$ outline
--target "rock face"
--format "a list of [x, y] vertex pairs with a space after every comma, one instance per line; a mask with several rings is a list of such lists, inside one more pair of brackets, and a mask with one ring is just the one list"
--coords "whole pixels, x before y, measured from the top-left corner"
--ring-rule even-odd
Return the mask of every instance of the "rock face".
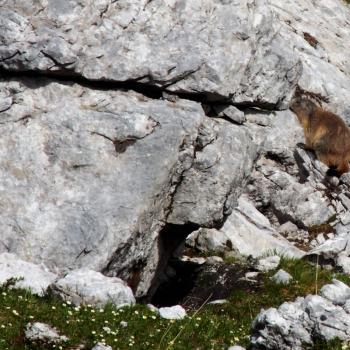
[[348, 342], [350, 338], [350, 317], [349, 310], [344, 304], [350, 299], [350, 288], [338, 281], [333, 281], [334, 285], [327, 285], [322, 288], [322, 296], [314, 295], [310, 295], [304, 298], [299, 297], [296, 301], [283, 303], [278, 309], [272, 308], [263, 311], [258, 315], [253, 324], [253, 335], [251, 339], [252, 349], [260, 349], [301, 350], [307, 345], [312, 346], [315, 339], [330, 340], [337, 338]]
[[287, 42], [281, 40], [278, 26], [274, 24], [274, 13], [266, 0], [239, 2], [224, 2], [212, 0], [177, 1], [169, 0], [111, 2], [107, 0], [84, 4], [78, 1], [62, 2], [49, 1], [44, 4], [31, 0], [25, 4], [4, 0], [0, 15], [2, 25], [0, 57], [1, 67], [13, 71], [39, 71], [82, 76], [90, 80], [121, 81], [136, 81], [166, 88], [171, 91], [192, 93], [199, 91], [215, 98], [229, 98], [235, 102], [257, 101], [261, 104], [281, 105], [285, 107], [300, 74], [300, 63]]
[[41, 296], [44, 295], [50, 285], [56, 280], [58, 276], [48, 271], [45, 267], [26, 262], [16, 257], [15, 255], [7, 253], [2, 253], [0, 256], [0, 284], [5, 284], [11, 280], [11, 279], [15, 279], [13, 287], [18, 288], [28, 289], [33, 293]]
[[187, 242], [189, 246], [192, 246], [203, 252], [218, 253], [232, 252], [239, 256], [249, 256], [258, 257], [266, 253], [277, 252], [292, 257], [301, 257], [303, 252], [291, 244], [273, 228], [271, 224], [267, 218], [257, 210], [251, 201], [244, 195], [238, 199], [238, 205], [228, 217], [223, 226], [220, 230], [214, 229], [202, 229], [197, 232], [195, 236], [191, 235]]
[[270, 256], [266, 258], [259, 259], [256, 266], [256, 269], [259, 271], [265, 272], [270, 271], [275, 269], [279, 266], [281, 258], [278, 256]]
[[[346, 50], [350, 37], [347, 27], [350, 10], [342, 0], [312, 2], [308, 0], [287, 1], [282, 7], [277, 0], [222, 1], [213, 0], [68, 1], [2, 0], [0, 12], [0, 128], [0, 219], [1, 225], [0, 252], [16, 253], [23, 260], [47, 265], [53, 272], [64, 273], [84, 267], [122, 278], [133, 288], [137, 297], [144, 297], [157, 283], [171, 253], [186, 234], [199, 229], [194, 246], [202, 251], [213, 249], [220, 253], [258, 256], [272, 250], [298, 258], [312, 248], [317, 253], [334, 242], [332, 263], [349, 272], [350, 264], [345, 242], [350, 231], [350, 176], [345, 174], [339, 179], [326, 176], [327, 168], [310, 152], [295, 146], [304, 140], [302, 130], [293, 113], [287, 109], [295, 92], [317, 100], [325, 107], [350, 120], [349, 100], [350, 68]], [[174, 242], [171, 248], [163, 246], [164, 233], [171, 231]]]
[[[212, 121], [208, 119], [208, 124], [200, 135], [198, 140], [200, 149], [196, 152], [194, 162], [191, 168], [183, 173], [184, 179], [178, 187], [173, 200], [173, 208], [168, 218], [168, 222], [180, 225], [186, 223], [192, 223], [206, 227], [211, 227], [223, 221], [224, 216], [236, 204], [232, 201], [237, 198], [236, 191], [251, 172], [252, 162], [256, 154], [256, 147], [252, 142], [251, 137], [248, 132], [247, 128], [229, 124], [225, 121], [221, 120]], [[231, 169], [236, 169], [236, 174], [233, 176]], [[232, 194], [230, 189], [235, 189]]]
[[76, 305], [89, 304], [98, 307], [104, 307], [108, 302], [118, 307], [135, 304], [135, 300], [134, 296], [130, 288], [120, 279], [116, 277], [107, 277], [98, 272], [86, 269], [80, 269], [70, 273], [63, 278], [55, 282], [51, 287], [52, 292], [64, 300], [69, 301]]

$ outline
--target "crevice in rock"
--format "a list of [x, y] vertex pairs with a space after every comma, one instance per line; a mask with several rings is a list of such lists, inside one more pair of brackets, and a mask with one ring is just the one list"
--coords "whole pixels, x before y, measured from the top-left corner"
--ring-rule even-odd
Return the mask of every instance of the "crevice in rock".
[[[124, 280], [131, 288], [134, 292], [136, 291], [141, 279], [143, 271], [146, 265], [144, 258], [137, 256], [133, 258], [129, 258], [130, 250], [135, 249], [135, 246], [138, 246], [140, 237], [141, 239], [141, 233], [137, 232], [134, 237], [123, 244], [114, 252], [109, 262], [101, 271], [104, 275], [111, 277], [115, 277], [116, 276]], [[118, 270], [118, 274], [114, 273]]]
[[[146, 297], [141, 300], [143, 302], [151, 302], [158, 305], [169, 305], [174, 303], [184, 297], [188, 291], [192, 288], [191, 280], [191, 276], [195, 271], [195, 267], [184, 263], [185, 264], [178, 263], [178, 257], [182, 252], [184, 245], [184, 243], [188, 235], [199, 228], [199, 226], [194, 224], [177, 225], [173, 224], [166, 224], [158, 235], [158, 250], [160, 255], [158, 265], [150, 288]], [[168, 286], [169, 281], [176, 281], [175, 284], [172, 284], [173, 288], [169, 289]]]
[[5, 62], [3, 61], [9, 60], [13, 58], [17, 55], [21, 53], [17, 50], [17, 51], [14, 52], [14, 53], [7, 57], [1, 59], [0, 62]]
[[41, 71], [19, 71], [17, 72], [0, 69], [0, 79], [7, 80], [17, 80], [22, 82], [25, 84], [25, 79], [32, 80], [40, 80], [40, 83], [45, 86], [52, 82], [57, 82], [69, 85], [78, 84], [84, 87], [96, 90], [107, 91], [109, 90], [134, 91], [152, 99], [162, 99], [163, 95], [163, 90], [157, 86], [140, 83], [135, 80], [131, 80], [122, 82], [117, 82], [106, 80], [101, 81], [87, 79], [79, 75], [68, 69], [64, 68], [59, 71], [49, 71], [45, 72]]
[[160, 126], [159, 122], [155, 121], [154, 120], [155, 124], [151, 131], [145, 135], [140, 137], [133, 136], [129, 136], [123, 139], [119, 140], [115, 138], [112, 138], [104, 134], [94, 131], [90, 131], [91, 134], [99, 136], [113, 143], [115, 150], [116, 154], [121, 154], [125, 152], [128, 148], [129, 147], [135, 144], [136, 142], [145, 138], [154, 132], [156, 128]]
[[[207, 104], [225, 104], [234, 106], [239, 109], [244, 111], [248, 108], [258, 108], [264, 110], [268, 113], [275, 110], [279, 110], [278, 104], [267, 103], [262, 101], [249, 101], [236, 103], [232, 101], [230, 97], [220, 95], [207, 92], [195, 92], [171, 91], [166, 88], [170, 85], [153, 84], [148, 82], [140, 82], [144, 77], [122, 81], [117, 81], [106, 79], [96, 80], [88, 79], [75, 72], [68, 67], [75, 62], [61, 63], [45, 52], [41, 52], [55, 64], [50, 68], [58, 67], [58, 70], [53, 70], [39, 71], [33, 70], [13, 71], [0, 68], [0, 79], [6, 80], [18, 80], [25, 83], [25, 79], [30, 79], [35, 80], [42, 79], [41, 84], [46, 85], [53, 81], [59, 82], [63, 84], [78, 84], [87, 88], [106, 91], [111, 90], [134, 91], [152, 99], [158, 99], [173, 100], [172, 96], [182, 99]], [[6, 58], [11, 60], [11, 57]]]

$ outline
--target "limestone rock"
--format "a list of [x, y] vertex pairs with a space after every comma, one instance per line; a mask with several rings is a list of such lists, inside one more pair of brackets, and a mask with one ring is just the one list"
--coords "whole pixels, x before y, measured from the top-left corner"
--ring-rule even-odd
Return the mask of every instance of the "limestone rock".
[[218, 107], [215, 107], [215, 111], [218, 117], [225, 118], [227, 118], [232, 121], [239, 124], [242, 124], [246, 121], [246, 117], [244, 113], [237, 108], [233, 106], [222, 106]]
[[259, 259], [256, 265], [256, 268], [260, 271], [265, 272], [276, 269], [279, 266], [281, 258], [278, 256], [270, 256], [265, 258]]
[[48, 345], [59, 344], [68, 341], [67, 337], [58, 333], [57, 330], [44, 323], [36, 322], [32, 324], [32, 323], [27, 324], [25, 331], [25, 337], [28, 342], [44, 345]]
[[320, 295], [329, 300], [334, 304], [337, 305], [343, 305], [347, 302], [346, 301], [350, 299], [350, 288], [344, 283], [338, 280], [334, 279], [332, 284], [326, 285], [322, 287], [320, 291]]
[[348, 259], [350, 256], [350, 252], [349, 243], [350, 235], [348, 234], [344, 236], [337, 236], [333, 238], [327, 240], [322, 244], [311, 250], [305, 255], [305, 258], [314, 262], [317, 260], [317, 255], [320, 264], [330, 264], [334, 266], [344, 267], [344, 272], [348, 270]]
[[340, 267], [344, 273], [350, 274], [350, 257], [342, 254], [341, 254], [337, 257], [336, 262], [336, 266]]
[[202, 93], [213, 99], [229, 98], [235, 102], [256, 102], [262, 105], [276, 105], [285, 109], [300, 74], [301, 64], [287, 41], [281, 39], [273, 11], [267, 0], [240, 2], [218, 2], [214, 0], [173, 1], [153, 0], [113, 2], [102, 0], [97, 4], [75, 0], [69, 2], [49, 2], [45, 5], [33, 0], [25, 3], [18, 2], [14, 5], [12, 0], [5, 0], [2, 4], [0, 18], [2, 25], [1, 35], [0, 68], [12, 71], [31, 71], [80, 76], [93, 81], [114, 81], [121, 82], [130, 80], [162, 87], [174, 92]]
[[179, 305], [174, 305], [176, 306], [168, 307], [162, 307], [158, 310], [160, 317], [167, 319], [176, 320], [180, 320], [186, 317], [187, 314], [185, 310]]
[[99, 307], [104, 307], [108, 302], [118, 307], [126, 305], [131, 305], [135, 303], [135, 298], [130, 288], [120, 279], [116, 277], [107, 277], [98, 272], [86, 269], [80, 269], [78, 270], [74, 270], [63, 278], [55, 282], [51, 287], [53, 293], [66, 301], [70, 300], [74, 305], [89, 304]]
[[38, 265], [24, 261], [20, 259], [14, 255], [9, 253], [2, 253], [0, 256], [0, 284], [4, 284], [11, 279], [17, 279], [12, 287], [19, 288], [28, 289], [33, 293], [41, 296], [45, 294], [50, 284], [51, 284], [56, 280], [58, 276], [50, 272], [43, 266]]
[[219, 264], [220, 263], [224, 263], [224, 262], [223, 258], [222, 258], [218, 256], [210, 256], [206, 258], [206, 264], [211, 265]]
[[202, 252], [214, 253], [223, 253], [232, 249], [232, 243], [230, 239], [226, 236], [224, 232], [215, 229], [211, 229], [201, 228], [196, 233], [196, 237], [197, 237], [193, 246], [197, 249]]
[[238, 206], [227, 219], [220, 231], [219, 238], [221, 234], [232, 243], [232, 251], [240, 255], [257, 257], [269, 252], [276, 251], [281, 254], [285, 254], [292, 257], [301, 257], [303, 252], [291, 244], [274, 229], [267, 218], [257, 210], [251, 201], [244, 195], [238, 199]]
[[350, 115], [348, 105], [350, 93], [347, 87], [350, 80], [349, 75], [350, 67], [345, 49], [350, 39], [350, 33], [347, 28], [347, 22], [350, 14], [350, 10], [346, 2], [322, 0], [315, 2], [311, 2], [307, 0], [288, 0], [284, 2], [282, 7], [279, 0], [272, 0], [271, 5], [276, 13], [281, 27], [281, 35], [286, 42], [290, 42], [299, 56], [303, 67], [301, 78], [297, 83], [303, 90], [317, 94], [327, 100], [333, 111], [341, 114], [348, 119]]
[[34, 80], [13, 80], [9, 82], [0, 81], [0, 90], [14, 100], [11, 108], [0, 114], [1, 141], [0, 154], [1, 202], [5, 209], [0, 212], [1, 229], [0, 250], [17, 254], [22, 259], [37, 263], [44, 262], [51, 270], [66, 271], [76, 268], [87, 267], [127, 279], [138, 269], [138, 294], [146, 293], [153, 278], [158, 261], [157, 239], [168, 213], [172, 195], [181, 179], [181, 174], [192, 165], [194, 154], [194, 145], [205, 116], [199, 104], [182, 100], [175, 103], [158, 100], [151, 100], [132, 92], [94, 90], [80, 85], [38, 79]]
[[[293, 302], [284, 302], [278, 309], [272, 308], [262, 311], [256, 318], [253, 323], [253, 334], [251, 340], [252, 349], [291, 350], [302, 350], [307, 345], [312, 346], [314, 341], [318, 339], [322, 339], [328, 341], [337, 338], [344, 341], [350, 341], [350, 314], [343, 308], [337, 305], [340, 301], [342, 305], [346, 297], [348, 302], [350, 295], [343, 294], [344, 287], [336, 281], [333, 285], [323, 287], [326, 294], [330, 296], [336, 303], [317, 295], [309, 295], [304, 298], [299, 297]], [[336, 294], [337, 298], [333, 298]]]
[[296, 223], [306, 228], [323, 224], [332, 218], [336, 213], [328, 198], [321, 192], [306, 184], [301, 184], [288, 174], [276, 171], [274, 174], [269, 174], [268, 179], [282, 188], [274, 196], [271, 196], [271, 201], [277, 216], [280, 217], [290, 218]]
[[216, 135], [213, 141], [203, 148], [196, 151], [194, 162], [191, 168], [185, 171], [183, 175], [184, 179], [178, 187], [174, 197], [172, 210], [168, 218], [169, 223], [180, 225], [186, 223], [193, 223], [202, 226], [211, 227], [222, 222], [224, 218], [225, 214], [229, 213], [236, 204], [237, 198], [241, 191], [241, 186], [251, 171], [253, 160], [256, 156], [257, 149], [251, 141], [251, 137], [247, 129], [228, 123], [226, 120], [217, 120], [213, 121], [207, 120], [206, 122], [212, 127]]
[[[288, 222], [294, 225], [293, 234], [284, 235], [306, 249], [310, 248], [308, 232], [327, 225], [327, 232], [320, 232], [310, 256], [321, 255], [329, 262], [349, 270], [348, 237], [350, 230], [349, 176], [326, 178], [327, 167], [316, 159], [312, 153], [295, 146], [304, 140], [301, 128], [294, 114], [287, 109], [295, 90], [317, 99], [324, 106], [350, 121], [350, 67], [347, 48], [350, 38], [348, 29], [349, 7], [342, 1], [285, 0], [282, 7], [279, 0], [218, 1], [214, 0], [174, 0], [70, 1], [2, 0], [0, 12], [0, 69], [3, 74], [0, 83], [0, 187], [1, 223], [0, 252], [14, 253], [24, 260], [39, 264], [43, 263], [54, 272], [60, 273], [85, 267], [130, 281], [138, 297], [145, 296], [151, 287], [165, 250], [159, 242], [159, 234], [171, 226], [196, 227], [206, 234], [197, 236], [193, 244], [223, 253], [228, 247], [232, 254], [258, 256], [272, 250], [298, 258], [304, 254], [281, 236], [279, 228]], [[204, 102], [203, 106], [188, 99]]]

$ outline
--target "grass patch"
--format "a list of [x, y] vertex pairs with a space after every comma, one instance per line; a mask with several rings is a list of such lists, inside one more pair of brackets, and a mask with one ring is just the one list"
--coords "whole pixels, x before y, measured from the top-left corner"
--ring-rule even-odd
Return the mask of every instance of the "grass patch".
[[[188, 318], [181, 321], [171, 321], [162, 319], [142, 305], [120, 309], [109, 306], [100, 310], [87, 306], [78, 308], [51, 297], [39, 298], [21, 290], [9, 290], [5, 288], [0, 288], [0, 350], [42, 350], [47, 348], [25, 344], [24, 340], [23, 331], [27, 323], [36, 321], [49, 323], [71, 339], [62, 349], [70, 349], [79, 344], [84, 344], [88, 350], [98, 341], [102, 341], [116, 349], [177, 349], [181, 350], [194, 349], [225, 349], [234, 344], [247, 345], [252, 321], [262, 308], [276, 307], [284, 302], [293, 300], [298, 296], [303, 296], [315, 292], [315, 268], [301, 260], [294, 260], [282, 258], [280, 267], [290, 273], [294, 278], [293, 283], [287, 286], [277, 285], [269, 278], [274, 272], [264, 275], [261, 287], [249, 294], [240, 290], [231, 295], [228, 303], [220, 305], [206, 305], [198, 311], [190, 313]], [[346, 283], [350, 283], [350, 277], [343, 274], [336, 274], [330, 271], [320, 269], [318, 275], [318, 284], [319, 288], [328, 283], [334, 278], [338, 278]], [[336, 340], [328, 345], [320, 342], [315, 345], [314, 349], [333, 350], [342, 349], [342, 343]], [[126, 326], [121, 324], [127, 322]]]

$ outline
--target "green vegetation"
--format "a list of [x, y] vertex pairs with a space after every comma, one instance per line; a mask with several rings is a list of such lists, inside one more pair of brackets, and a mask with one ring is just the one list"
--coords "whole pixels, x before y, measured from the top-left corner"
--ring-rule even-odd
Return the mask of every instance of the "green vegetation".
[[[116, 309], [110, 306], [100, 310], [89, 306], [75, 307], [51, 297], [39, 298], [21, 290], [10, 290], [6, 287], [0, 288], [0, 349], [5, 350], [42, 350], [48, 348], [25, 344], [23, 331], [27, 323], [37, 321], [50, 324], [69, 337], [70, 341], [59, 349], [72, 349], [74, 345], [84, 344], [88, 350], [98, 341], [104, 342], [116, 349], [219, 349], [226, 349], [231, 345], [236, 344], [247, 345], [251, 322], [262, 308], [275, 307], [286, 301], [293, 300], [298, 296], [315, 293], [316, 285], [316, 269], [303, 261], [282, 258], [280, 267], [289, 272], [294, 278], [294, 282], [288, 286], [277, 285], [270, 280], [271, 273], [263, 277], [263, 286], [251, 291], [237, 291], [230, 298], [229, 303], [218, 305], [204, 305], [200, 309], [189, 314], [189, 317], [181, 321], [171, 321], [162, 319], [142, 305], [120, 309]], [[318, 272], [317, 289], [330, 282], [335, 277], [347, 283], [350, 283], [350, 277], [343, 274], [335, 274], [329, 271], [320, 269]], [[318, 343], [314, 349], [331, 350], [344, 349], [340, 341], [336, 340], [330, 344]]]

